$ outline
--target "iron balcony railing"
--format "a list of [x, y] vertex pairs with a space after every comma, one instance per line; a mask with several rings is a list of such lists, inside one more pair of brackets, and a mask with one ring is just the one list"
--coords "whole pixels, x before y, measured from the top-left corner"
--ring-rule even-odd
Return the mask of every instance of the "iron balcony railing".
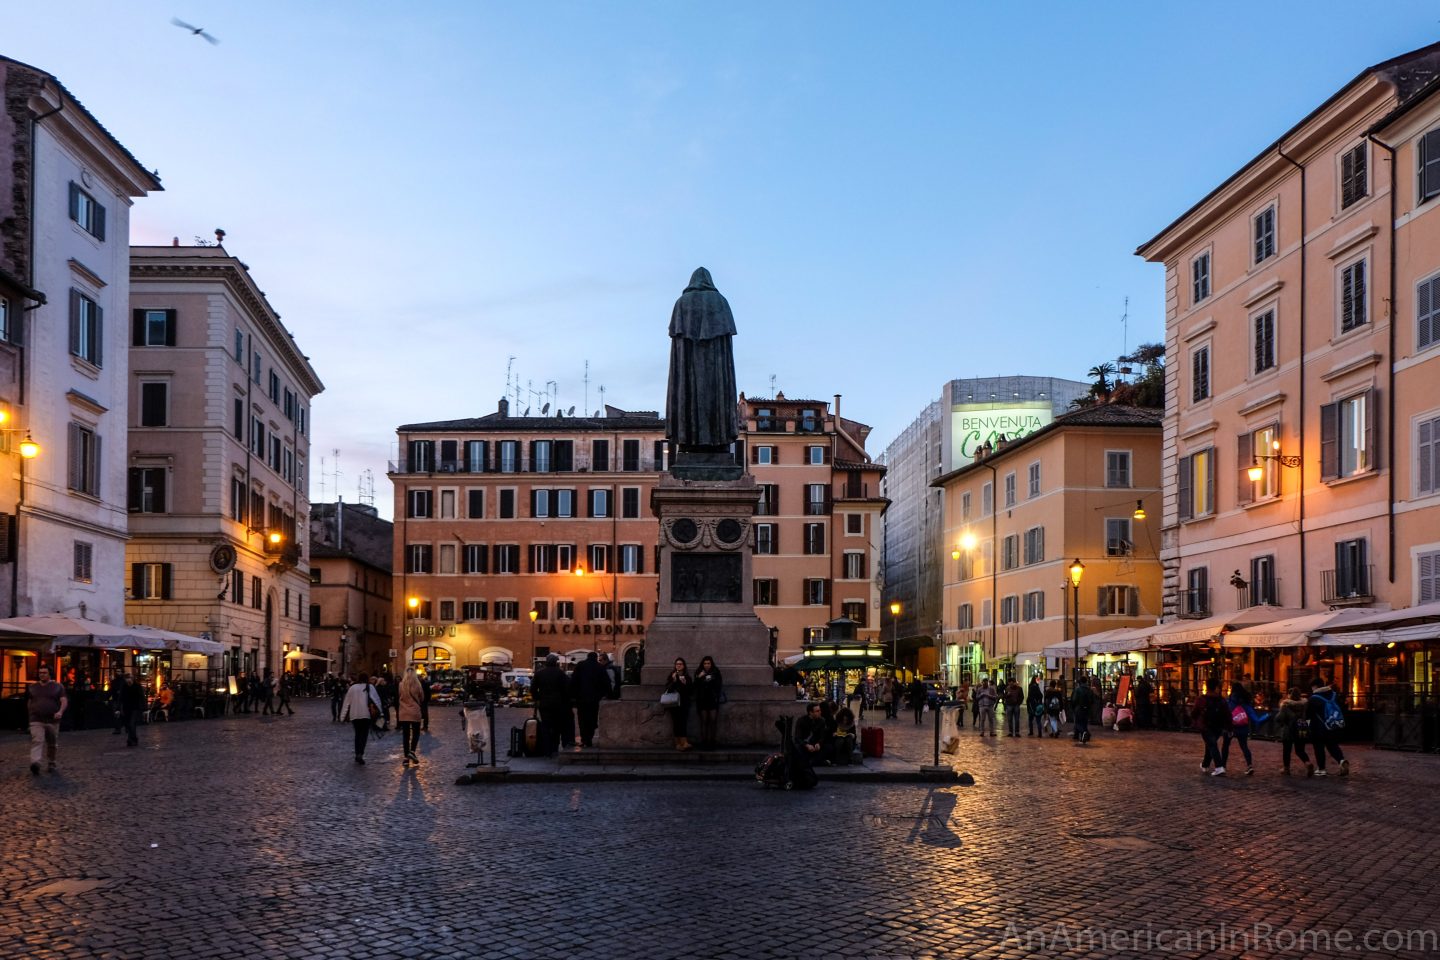
[[1211, 615], [1210, 592], [1209, 588], [1184, 589], [1180, 593], [1179, 616], [1183, 618], [1202, 618]]
[[1372, 588], [1373, 578], [1373, 565], [1366, 564], [1349, 567], [1323, 570], [1322, 575], [1323, 602], [1327, 604], [1362, 604], [1375, 600]]

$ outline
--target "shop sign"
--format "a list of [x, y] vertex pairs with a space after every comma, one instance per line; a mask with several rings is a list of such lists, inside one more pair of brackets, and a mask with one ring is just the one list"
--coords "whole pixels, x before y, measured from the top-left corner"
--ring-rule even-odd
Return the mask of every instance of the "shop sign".
[[448, 627], [433, 625], [407, 624], [404, 629], [404, 637], [437, 637], [448, 636], [453, 637], [457, 635], [456, 627], [452, 625]]
[[974, 461], [980, 448], [988, 441], [994, 447], [1002, 435], [1010, 440], [1025, 436], [1049, 424], [1053, 418], [1053, 410], [1048, 400], [1028, 403], [1000, 404], [958, 404], [952, 407], [951, 419], [951, 462], [948, 469], [956, 469]]
[[550, 623], [537, 625], [539, 635], [553, 635], [557, 634], [572, 635], [633, 635], [644, 636], [646, 627], [642, 624], [627, 624], [623, 625], [599, 624]]
[[186, 670], [205, 670], [208, 666], [208, 656], [204, 654], [192, 653], [184, 653], [182, 656], [182, 668]]

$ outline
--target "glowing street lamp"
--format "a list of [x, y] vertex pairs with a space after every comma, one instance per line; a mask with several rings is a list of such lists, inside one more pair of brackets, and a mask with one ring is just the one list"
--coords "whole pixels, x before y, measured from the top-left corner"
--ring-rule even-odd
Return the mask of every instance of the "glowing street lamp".
[[903, 607], [899, 601], [893, 601], [888, 605], [892, 618], [892, 673], [898, 677], [898, 619]]
[[1078, 680], [1080, 673], [1079, 635], [1078, 605], [1079, 601], [1079, 589], [1085, 566], [1077, 557], [1069, 567], [1068, 572], [1073, 595], [1072, 610], [1072, 619], [1074, 654], [1074, 679]]

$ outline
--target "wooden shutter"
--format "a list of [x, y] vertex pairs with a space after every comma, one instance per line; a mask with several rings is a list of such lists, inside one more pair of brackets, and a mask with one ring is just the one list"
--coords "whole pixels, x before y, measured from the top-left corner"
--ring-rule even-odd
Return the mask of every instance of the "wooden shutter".
[[1323, 404], [1320, 409], [1320, 419], [1321, 481], [1337, 479], [1339, 475], [1339, 403]]
[[1248, 469], [1255, 463], [1253, 451], [1253, 436], [1248, 433], [1239, 435], [1237, 446], [1237, 504], [1250, 503], [1254, 498], [1255, 484], [1248, 478]]
[[1138, 616], [1139, 611], [1138, 606], [1138, 588], [1134, 586], [1130, 586], [1126, 588], [1127, 608], [1127, 616], [1134, 617]]
[[131, 579], [132, 585], [131, 590], [132, 596], [136, 599], [147, 599], [144, 571], [145, 564], [140, 563], [131, 563]]
[[160, 593], [161, 599], [172, 600], [173, 586], [173, 564], [169, 563], [163, 563], [160, 565], [161, 575], [161, 589]]
[[756, 465], [759, 461], [759, 445], [752, 444], [750, 447], [750, 458], [749, 462]]
[[92, 205], [94, 210], [93, 227], [92, 233], [97, 240], [105, 241], [106, 235], [106, 208], [92, 199]]
[[1211, 447], [1204, 461], [1206, 468], [1203, 480], [1205, 487], [1205, 501], [1208, 515], [1212, 515], [1218, 512], [1215, 495], [1216, 491], [1215, 486], [1217, 458], [1217, 450]]
[[74, 221], [79, 222], [79, 207], [80, 187], [72, 180], [69, 184], [69, 217]]
[[533, 489], [530, 492], [530, 515], [533, 518], [538, 516], [537, 512], [538, 498], [541, 491]]
[[178, 320], [178, 314], [176, 309], [165, 309], [166, 323], [165, 346], [176, 346]]
[[158, 513], [167, 512], [167, 470], [161, 466], [149, 470], [152, 480], [153, 503], [151, 512]]
[[1178, 511], [1178, 519], [1182, 521], [1193, 519], [1192, 473], [1193, 455], [1180, 458], [1178, 462], [1177, 485]]
[[81, 295], [79, 291], [73, 288], [70, 291], [69, 334], [69, 352], [73, 355], [80, 355], [80, 301]]
[[467, 517], [471, 519], [482, 519], [484, 515], [484, 489], [472, 489], [467, 492]]
[[1369, 453], [1369, 460], [1366, 466], [1368, 470], [1379, 470], [1381, 462], [1380, 458], [1378, 422], [1379, 394], [1379, 389], [1371, 389], [1365, 394], [1364, 441], [1364, 447]]
[[1422, 202], [1440, 193], [1440, 128], [1426, 133], [1422, 138], [1419, 145], [1419, 201]]
[[573, 441], [569, 440], [559, 440], [554, 442], [553, 450], [554, 466], [556, 471], [570, 472], [574, 470]]
[[1440, 553], [1431, 552], [1418, 555], [1418, 576], [1419, 582], [1418, 603], [1422, 604], [1433, 602], [1440, 598], [1440, 590], [1437, 590], [1437, 581], [1440, 581]]
[[127, 484], [127, 510], [132, 513], [141, 511], [142, 501], [142, 470], [138, 468], [132, 468], [128, 471]]
[[145, 346], [146, 310], [142, 309], [134, 309], [132, 312], [132, 346]]
[[1417, 335], [1416, 350], [1426, 348], [1440, 340], [1440, 295], [1440, 277], [1435, 277], [1420, 283], [1417, 287]]
[[1436, 427], [1440, 425], [1440, 419], [1421, 421], [1417, 428], [1417, 493], [1424, 494], [1432, 492], [1435, 488], [1437, 480], [1435, 471], [1437, 443]]

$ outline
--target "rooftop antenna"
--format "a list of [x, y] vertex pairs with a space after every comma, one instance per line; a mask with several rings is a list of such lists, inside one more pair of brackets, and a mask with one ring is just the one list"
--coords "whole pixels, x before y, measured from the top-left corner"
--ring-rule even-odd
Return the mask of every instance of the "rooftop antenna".
[[[339, 465], [339, 448], [332, 448], [330, 462], [331, 469], [328, 474], [333, 480], [333, 485], [338, 498], [340, 490], [340, 479], [343, 474]], [[326, 494], [327, 486], [325, 479], [327, 475], [322, 457], [321, 486], [321, 502], [329, 502]]]
[[1131, 373], [1132, 369], [1126, 359], [1128, 355], [1128, 294], [1124, 299], [1124, 310], [1121, 317], [1122, 327], [1122, 352], [1120, 357], [1119, 374], [1126, 377]]
[[[605, 408], [605, 398], [606, 388], [602, 383], [598, 389], [601, 405], [600, 409], [602, 412]], [[599, 412], [597, 412], [597, 416], [600, 416]]]
[[582, 409], [588, 408], [589, 404], [588, 399], [589, 384], [590, 380], [589, 373], [589, 362], [587, 358], [584, 362], [584, 374], [583, 378], [584, 390]]
[[366, 468], [360, 475], [358, 483], [358, 499], [360, 503], [373, 508], [375, 500], [373, 469]]
[[777, 376], [772, 373], [769, 378], [769, 397], [774, 398], [775, 394], [775, 387]]

